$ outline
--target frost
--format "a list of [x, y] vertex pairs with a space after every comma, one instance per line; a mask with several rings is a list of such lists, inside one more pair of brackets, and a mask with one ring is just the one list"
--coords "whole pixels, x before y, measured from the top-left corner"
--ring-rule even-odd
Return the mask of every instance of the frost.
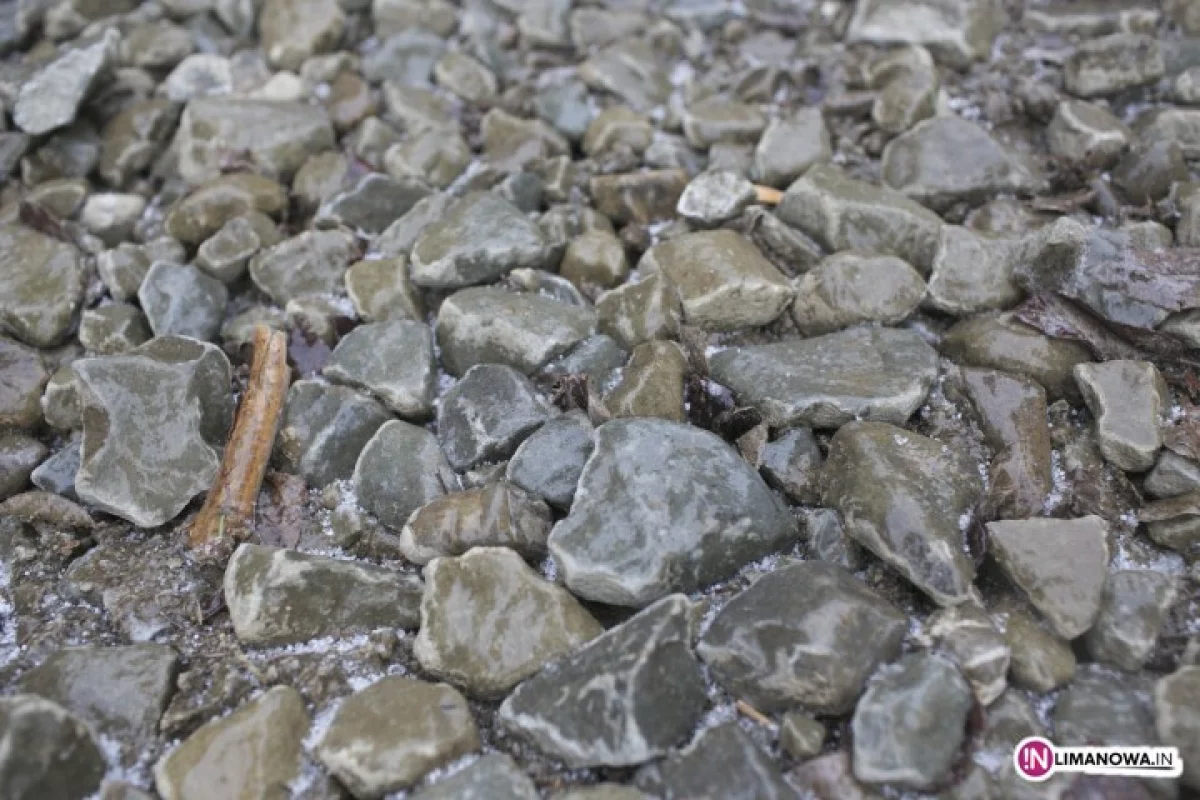
[[907, 444], [911, 441], [907, 437], [900, 434], [894, 434], [893, 438], [896, 444], [902, 446]]
[[1066, 492], [1068, 488], [1066, 472], [1062, 465], [1062, 454], [1057, 450], [1053, 450], [1051, 454], [1052, 476], [1052, 489], [1044, 504], [1044, 513], [1050, 514], [1059, 508], [1065, 500]]
[[365, 634], [360, 634], [350, 638], [340, 639], [330, 636], [322, 637], [299, 643], [279, 647], [254, 650], [247, 650], [247, 655], [252, 658], [269, 659], [306, 654], [346, 653], [361, 649], [367, 646], [370, 638]]
[[540, 572], [547, 581], [556, 582], [558, 575], [558, 567], [554, 557], [551, 555], [545, 558], [541, 565]]
[[695, 74], [695, 71], [691, 64], [685, 60], [680, 60], [673, 68], [670, 77], [670, 81], [673, 86], [678, 87], [682, 86], [692, 80]]
[[[137, 758], [130, 766], [125, 766], [122, 759], [122, 746], [120, 742], [103, 734], [95, 734], [93, 738], [106, 762], [107, 767], [104, 782], [124, 782], [145, 790], [151, 789], [151, 762], [155, 759], [152, 751], [144, 749], [138, 752]], [[99, 798], [98, 792], [90, 797]]]
[[971, 526], [974, 516], [973, 509], [968, 509], [959, 516], [958, 521], [958, 525], [960, 532], [966, 533]]

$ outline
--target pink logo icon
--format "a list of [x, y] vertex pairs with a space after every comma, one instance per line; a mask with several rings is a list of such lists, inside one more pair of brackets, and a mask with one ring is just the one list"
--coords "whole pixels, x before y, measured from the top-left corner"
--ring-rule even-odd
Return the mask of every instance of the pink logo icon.
[[1029, 781], [1043, 781], [1051, 777], [1055, 767], [1054, 747], [1050, 740], [1035, 736], [1026, 738], [1017, 744], [1014, 753], [1014, 765], [1018, 775]]

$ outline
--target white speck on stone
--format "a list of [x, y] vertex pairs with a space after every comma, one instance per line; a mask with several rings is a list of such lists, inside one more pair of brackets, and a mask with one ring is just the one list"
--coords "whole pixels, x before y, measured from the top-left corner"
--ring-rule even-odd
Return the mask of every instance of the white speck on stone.
[[902, 446], [907, 444], [911, 441], [907, 437], [900, 434], [894, 434], [893, 437], [895, 443]]

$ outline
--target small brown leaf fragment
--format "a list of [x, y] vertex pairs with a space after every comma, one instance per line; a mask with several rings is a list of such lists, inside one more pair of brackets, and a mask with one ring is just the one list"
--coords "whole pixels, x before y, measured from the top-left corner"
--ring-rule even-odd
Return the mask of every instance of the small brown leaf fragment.
[[305, 506], [307, 487], [305, 480], [300, 476], [279, 472], [270, 472], [266, 477], [257, 510], [256, 537], [261, 544], [286, 548], [295, 548], [300, 540], [305, 525]]
[[253, 525], [255, 505], [278, 429], [290, 378], [287, 362], [287, 337], [260, 324], [254, 329], [254, 347], [249, 380], [215, 481], [200, 512], [194, 520], [189, 535], [189, 545], [205, 560], [224, 561], [236, 542], [247, 538]]

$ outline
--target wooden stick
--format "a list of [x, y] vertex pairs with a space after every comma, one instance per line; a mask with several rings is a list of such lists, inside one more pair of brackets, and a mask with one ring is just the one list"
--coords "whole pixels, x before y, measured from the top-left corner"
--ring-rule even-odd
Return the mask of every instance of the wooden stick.
[[744, 700], [738, 699], [735, 704], [737, 712], [760, 725], [767, 727], [774, 727], [773, 721], [767, 716]]
[[768, 186], [760, 185], [755, 185], [757, 202], [764, 205], [777, 205], [782, 201], [783, 193], [779, 190]]
[[253, 333], [253, 352], [248, 385], [240, 406], [213, 486], [189, 533], [189, 545], [205, 557], [214, 560], [223, 560], [230, 552], [234, 543], [247, 538], [253, 525], [255, 506], [278, 429], [290, 378], [287, 362], [287, 337], [282, 333], [258, 324]]

